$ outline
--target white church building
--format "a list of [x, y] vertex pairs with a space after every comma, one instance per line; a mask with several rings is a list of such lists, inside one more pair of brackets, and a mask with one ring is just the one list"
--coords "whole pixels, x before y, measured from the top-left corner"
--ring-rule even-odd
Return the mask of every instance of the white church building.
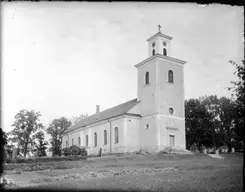
[[133, 152], [141, 149], [151, 152], [156, 152], [167, 147], [185, 150], [186, 148], [184, 93], [184, 69], [185, 61], [171, 57], [171, 43], [172, 37], [161, 33], [159, 24], [159, 31], [148, 39], [148, 58], [135, 65], [138, 72], [137, 98], [131, 100], [106, 110], [100, 112], [98, 105], [96, 114], [92, 115], [72, 126], [62, 135], [62, 148], [68, 147], [75, 145], [86, 147], [89, 154], [97, 153], [102, 147], [102, 153]]

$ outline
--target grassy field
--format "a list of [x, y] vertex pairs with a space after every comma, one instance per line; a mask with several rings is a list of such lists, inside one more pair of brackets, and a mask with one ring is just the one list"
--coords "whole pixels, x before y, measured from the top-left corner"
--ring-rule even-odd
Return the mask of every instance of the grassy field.
[[67, 169], [57, 169], [28, 172], [25, 171], [20, 174], [16, 174], [10, 172], [6, 172], [6, 178], [14, 180], [13, 188], [50, 189], [61, 190], [65, 189], [102, 190], [116, 190], [167, 191], [242, 191], [243, 181], [243, 155], [236, 153], [234, 154], [220, 154], [224, 159], [211, 158], [210, 156], [202, 154], [186, 155], [144, 155], [125, 155], [117, 157], [114, 156], [77, 161], [73, 161], [68, 163]]

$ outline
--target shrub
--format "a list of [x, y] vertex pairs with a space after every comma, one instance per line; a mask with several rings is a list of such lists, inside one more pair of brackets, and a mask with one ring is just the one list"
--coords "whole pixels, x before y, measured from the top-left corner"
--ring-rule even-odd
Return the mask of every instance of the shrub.
[[73, 156], [67, 156], [63, 157], [59, 156], [53, 157], [44, 157], [28, 158], [29, 159], [21, 158], [19, 157], [14, 160], [9, 158], [8, 157], [7, 163], [9, 163], [5, 165], [18, 164], [22, 164], [24, 163], [29, 164], [34, 163], [34, 164], [46, 162], [59, 161], [65, 161], [80, 160], [87, 159], [87, 155], [86, 157], [85, 152], [83, 153], [80, 152], [79, 154], [83, 154], [85, 155]]
[[5, 159], [5, 163], [11, 163], [12, 162], [12, 158], [8, 157]]
[[77, 155], [83, 156], [87, 156], [87, 150], [83, 147], [79, 147], [75, 145], [72, 146], [68, 148], [64, 148], [63, 150], [63, 154], [66, 156], [72, 155], [79, 156]]
[[72, 154], [71, 149], [72, 148], [64, 148], [63, 151], [64, 156], [68, 156]]

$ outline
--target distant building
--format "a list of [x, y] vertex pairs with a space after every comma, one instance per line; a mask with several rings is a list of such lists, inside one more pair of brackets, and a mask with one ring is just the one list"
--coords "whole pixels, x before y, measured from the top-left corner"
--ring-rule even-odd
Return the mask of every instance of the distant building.
[[148, 46], [149, 57], [143, 61], [135, 65], [138, 71], [138, 75], [137, 98], [101, 112], [99, 110], [99, 106], [97, 106], [96, 114], [92, 115], [72, 126], [63, 134], [62, 147], [64, 148], [72, 145], [85, 146], [89, 153], [98, 153], [99, 149], [102, 148], [103, 153], [128, 152], [137, 151], [141, 149], [146, 150], [150, 152], [154, 151], [158, 151], [166, 147], [170, 147], [178, 149], [186, 149], [185, 127], [184, 90], [184, 64], [187, 62], [171, 57], [171, 43], [172, 37], [166, 35], [160, 32], [160, 27], [158, 32], [147, 40]]

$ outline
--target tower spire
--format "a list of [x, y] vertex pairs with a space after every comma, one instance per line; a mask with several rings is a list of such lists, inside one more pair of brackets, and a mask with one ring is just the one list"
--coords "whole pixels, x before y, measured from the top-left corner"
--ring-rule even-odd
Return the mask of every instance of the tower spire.
[[160, 33], [161, 31], [161, 25], [160, 24], [158, 25], [159, 31]]

